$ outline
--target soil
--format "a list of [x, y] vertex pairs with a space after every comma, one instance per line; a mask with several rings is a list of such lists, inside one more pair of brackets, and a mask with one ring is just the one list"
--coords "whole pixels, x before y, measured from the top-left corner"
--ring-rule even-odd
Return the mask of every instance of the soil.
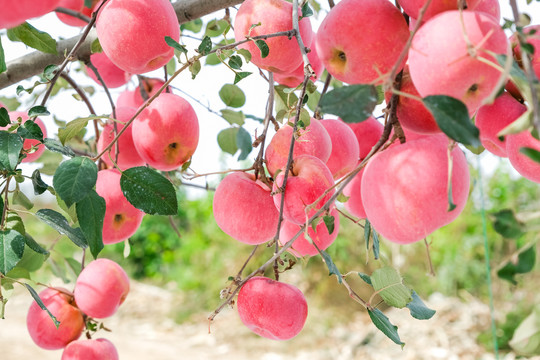
[[[192, 322], [177, 324], [171, 318], [175, 306], [179, 306], [178, 297], [172, 292], [146, 284], [133, 282], [130, 294], [115, 316], [105, 320], [105, 324], [112, 332], [100, 330], [94, 338], [106, 337], [116, 345], [121, 359], [141, 360], [146, 359], [173, 360], [182, 359], [203, 359], [318, 360], [334, 359], [343, 360], [368, 359], [387, 360], [459, 360], [491, 360], [495, 357], [476, 342], [477, 335], [489, 326], [489, 308], [474, 298], [465, 301], [436, 294], [428, 298], [427, 305], [438, 311], [431, 320], [421, 321], [412, 319], [407, 310], [391, 309], [386, 314], [398, 328], [401, 339], [406, 344], [403, 350], [388, 339], [372, 325], [365, 312], [351, 314], [349, 323], [330, 326], [326, 320], [331, 316], [322, 309], [309, 309], [310, 313], [304, 329], [295, 339], [283, 342], [268, 340], [253, 334], [241, 323], [234, 309], [225, 309], [212, 324], [210, 333], [206, 318], [208, 314], [195, 314]], [[38, 359], [43, 360], [60, 360], [62, 351], [42, 350], [33, 343], [26, 330], [25, 316], [32, 299], [27, 293], [16, 292], [7, 303], [5, 320], [0, 320], [0, 360]], [[517, 357], [513, 354], [505, 354], [501, 359], [512, 360]]]

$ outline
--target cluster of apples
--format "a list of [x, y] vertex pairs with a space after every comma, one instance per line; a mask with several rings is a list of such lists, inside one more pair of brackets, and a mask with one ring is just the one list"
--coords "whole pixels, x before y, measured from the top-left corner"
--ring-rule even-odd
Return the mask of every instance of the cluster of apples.
[[30, 336], [37, 345], [44, 349], [50, 350], [63, 349], [62, 360], [118, 360], [119, 356], [115, 347], [109, 340], [103, 338], [91, 340], [77, 340], [84, 331], [87, 318], [102, 319], [112, 316], [127, 297], [129, 290], [129, 278], [121, 266], [110, 260], [102, 258], [89, 263], [78, 276], [73, 293], [61, 288], [48, 288], [39, 293], [39, 297], [43, 303], [60, 324], [56, 327], [54, 323], [46, 312], [35, 302], [30, 306], [27, 317], [27, 326]]

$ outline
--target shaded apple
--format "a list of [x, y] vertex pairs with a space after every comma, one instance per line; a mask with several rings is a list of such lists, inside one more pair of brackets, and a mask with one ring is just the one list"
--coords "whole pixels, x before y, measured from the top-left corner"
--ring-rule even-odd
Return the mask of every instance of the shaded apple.
[[321, 123], [328, 133], [332, 143], [332, 150], [330, 156], [326, 162], [326, 164], [333, 175], [334, 179], [339, 179], [355, 168], [358, 162], [360, 153], [359, 143], [351, 127], [339, 119], [330, 119], [326, 120], [322, 120]]
[[102, 338], [97, 339], [88, 339], [73, 341], [63, 351], [61, 360], [118, 360], [119, 356], [115, 346], [109, 340]]

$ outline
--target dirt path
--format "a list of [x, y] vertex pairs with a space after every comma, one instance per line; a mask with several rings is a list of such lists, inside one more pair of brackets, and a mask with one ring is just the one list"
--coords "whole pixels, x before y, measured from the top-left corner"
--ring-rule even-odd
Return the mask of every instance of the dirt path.
[[[341, 360], [368, 359], [387, 360], [469, 360], [489, 360], [495, 358], [475, 342], [478, 333], [489, 326], [488, 307], [473, 299], [467, 303], [440, 296], [432, 296], [427, 303], [438, 312], [433, 319], [426, 321], [412, 320], [406, 310], [392, 311], [387, 315], [398, 326], [401, 339], [407, 343], [403, 351], [377, 331], [363, 312], [351, 317], [350, 323], [328, 329], [319, 319], [323, 318], [320, 310], [311, 308], [305, 328], [296, 338], [286, 342], [276, 342], [253, 335], [241, 323], [235, 311], [229, 309], [220, 314], [212, 326], [212, 333], [208, 334], [207, 314], [200, 314], [200, 322], [177, 325], [168, 317], [176, 301], [172, 293], [162, 289], [138, 283], [132, 283], [132, 289], [126, 301], [116, 315], [105, 322], [114, 332], [100, 332], [97, 337], [106, 337], [116, 345], [122, 359], [138, 360], [157, 359], [161, 360], [194, 359], [203, 359], [318, 360], [334, 359]], [[0, 320], [0, 360], [24, 360], [28, 359], [57, 360], [61, 359], [61, 351], [45, 351], [34, 345], [27, 332], [25, 322], [26, 313], [31, 300], [27, 294], [21, 293], [11, 298], [6, 309], [6, 320]], [[503, 360], [513, 360], [516, 356], [509, 354]]]

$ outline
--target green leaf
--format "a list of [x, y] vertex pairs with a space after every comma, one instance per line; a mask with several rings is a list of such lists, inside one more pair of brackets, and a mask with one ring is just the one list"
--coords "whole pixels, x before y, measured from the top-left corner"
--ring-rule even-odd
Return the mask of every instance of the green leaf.
[[286, 87], [282, 85], [274, 86], [275, 98], [275, 109], [278, 114], [281, 110], [285, 110], [286, 114], [291, 108], [295, 108], [298, 101], [298, 97], [293, 93], [286, 93]]
[[74, 244], [83, 249], [89, 246], [86, 239], [80, 228], [72, 228], [69, 224], [66, 218], [61, 214], [51, 209], [41, 209], [36, 212], [36, 216], [42, 221], [54, 229], [61, 234], [66, 235]]
[[201, 68], [201, 64], [199, 60], [198, 60], [189, 66], [189, 71], [190, 71], [192, 75], [192, 79], [195, 79], [197, 74], [200, 72]]
[[205, 36], [202, 41], [198, 47], [197, 51], [203, 56], [208, 54], [212, 49], [212, 42], [209, 36]]
[[371, 278], [370, 276], [364, 273], [362, 273], [358, 272], [359, 277], [366, 283], [370, 285], [372, 285]]
[[5, 127], [10, 124], [10, 120], [8, 112], [6, 108], [2, 107], [0, 109], [0, 127]]
[[216, 53], [212, 53], [208, 55], [207, 55], [205, 60], [205, 64], [208, 65], [216, 65], [221, 64], [221, 60], [218, 57]]
[[407, 304], [406, 306], [410, 311], [411, 316], [416, 319], [421, 320], [427, 320], [431, 318], [437, 312], [427, 307], [418, 295], [413, 289], [412, 292], [412, 301]]
[[401, 342], [399, 335], [397, 331], [398, 327], [392, 324], [386, 316], [378, 309], [368, 309], [368, 313], [374, 325], [382, 332], [391, 340], [395, 343], [399, 345], [403, 348], [406, 343]]
[[238, 161], [245, 160], [252, 150], [252, 143], [250, 134], [243, 128], [241, 126], [238, 130], [236, 137], [236, 142], [237, 146], [241, 151], [238, 157]]
[[43, 133], [40, 127], [34, 121], [28, 120], [30, 121], [26, 121], [23, 125], [18, 127], [17, 130], [17, 134], [23, 138], [24, 139], [34, 139], [43, 142]]
[[25, 287], [27, 288], [31, 295], [42, 310], [46, 311], [51, 319], [52, 319], [57, 329], [58, 329], [60, 323], [57, 319], [46, 307], [37, 293], [29, 284], [25, 283]]
[[252, 74], [251, 72], [236, 72], [235, 75], [234, 84], [236, 84], [242, 80], [243, 79]]
[[534, 267], [536, 259], [536, 250], [534, 244], [525, 250], [520, 252], [516, 264], [511, 260], [507, 262], [505, 266], [498, 270], [497, 275], [501, 278], [510, 282], [515, 285], [517, 284], [515, 277], [516, 275], [530, 272]]
[[1, 40], [1, 37], [0, 39], [0, 73], [6, 72], [7, 68], [5, 60], [5, 55]]
[[14, 170], [19, 162], [19, 155], [23, 147], [23, 141], [21, 137], [17, 134], [11, 133], [4, 131], [0, 131], [0, 166], [8, 170]]
[[302, 17], [302, 18], [309, 17], [313, 15], [313, 12], [309, 5], [310, 4], [306, 1], [302, 7], [301, 9]]
[[223, 130], [219, 132], [217, 138], [218, 144], [223, 151], [232, 155], [233, 155], [238, 151], [237, 140], [236, 141], [239, 128], [235, 127], [231, 127], [233, 128], [228, 128]]
[[527, 147], [523, 147], [518, 151], [523, 154], [530, 158], [532, 160], [538, 163], [540, 163], [540, 151], [536, 150], [532, 148]]
[[13, 194], [12, 201], [14, 204], [22, 206], [27, 210], [28, 210], [32, 209], [34, 205], [32, 201], [21, 191], [17, 188]]
[[75, 157], [61, 163], [56, 172], [53, 178], [53, 185], [56, 191], [68, 207], [86, 197], [96, 184], [98, 168], [94, 162], [88, 158], [84, 157]]
[[331, 234], [334, 232], [335, 226], [335, 220], [334, 216], [326, 215], [323, 218], [323, 220], [327, 229], [329, 234]]
[[57, 55], [56, 41], [48, 34], [37, 29], [28, 23], [26, 22], [14, 28], [8, 30], [8, 34], [9, 33], [14, 36], [26, 45], [31, 47], [42, 52]]
[[77, 155], [68, 147], [64, 146], [58, 141], [53, 139], [45, 138], [44, 140], [44, 144], [47, 149], [54, 152], [70, 157], [74, 157]]
[[21, 259], [23, 255], [25, 242], [24, 237], [18, 232], [14, 230], [5, 230], [0, 232], [0, 273], [5, 275], [13, 268], [14, 268]]
[[465, 145], [477, 146], [481, 145], [479, 138], [479, 129], [474, 125], [469, 117], [468, 110], [465, 104], [459, 100], [445, 95], [434, 95], [428, 96], [423, 99], [424, 104], [430, 111], [433, 115], [440, 129], [450, 138]]
[[92, 8], [92, 4], [93, 0], [84, 0], [84, 7], [89, 8], [87, 9], [91, 9]]
[[21, 104], [15, 97], [11, 98], [4, 96], [0, 96], [0, 102], [1, 102], [5, 105], [9, 112], [10, 111], [14, 111], [18, 109]]
[[4, 204], [3, 198], [0, 195], [0, 214], [3, 214]]
[[252, 57], [250, 52], [248, 50], [244, 49], [239, 49], [238, 48], [237, 53], [243, 56], [247, 64], [248, 63], [250, 62]]
[[389, 305], [398, 308], [404, 308], [412, 299], [411, 290], [403, 284], [401, 276], [396, 269], [388, 266], [375, 270], [371, 276], [371, 280], [374, 288], [385, 302]]
[[243, 112], [242, 111], [238, 111], [238, 112], [228, 109], [223, 109], [220, 111], [223, 118], [231, 124], [231, 125], [236, 124], [240, 126], [244, 124], [245, 122], [245, 116]]
[[255, 44], [259, 49], [261, 53], [261, 58], [266, 58], [269, 54], [269, 48], [267, 44], [264, 40], [260, 39], [255, 41]]
[[229, 84], [225, 84], [219, 91], [219, 95], [221, 99], [225, 104], [227, 106], [237, 108], [241, 107], [245, 104], [246, 98], [244, 92], [236, 85]]
[[201, 31], [203, 24], [202, 20], [200, 19], [196, 19], [194, 20], [180, 25], [180, 29], [182, 30], [186, 30], [190, 31], [194, 33], [197, 33]]
[[71, 269], [77, 278], [82, 270], [82, 266], [80, 262], [72, 258], [66, 258], [65, 260], [69, 268], [70, 269]]
[[45, 106], [41, 106], [39, 105], [37, 106], [33, 106], [33, 107], [29, 109], [28, 114], [29, 117], [46, 116], [50, 115], [50, 113]]
[[39, 254], [45, 255], [49, 255], [49, 252], [40, 245], [30, 236], [24, 236], [25, 242], [28, 247], [35, 252]]
[[102, 46], [101, 45], [99, 41], [100, 40], [96, 38], [92, 43], [91, 46], [91, 52], [92, 54], [96, 53], [100, 53], [103, 52]]
[[364, 237], [366, 244], [366, 250], [369, 252], [370, 247], [369, 242], [370, 244], [370, 240], [372, 228], [371, 224], [368, 219], [366, 219], [364, 227]]
[[93, 189], [85, 198], [77, 202], [76, 206], [77, 218], [78, 218], [80, 227], [88, 243], [89, 247], [94, 259], [96, 259], [101, 250], [104, 248], [102, 237], [103, 223], [106, 209], [105, 200], [101, 197]]
[[171, 182], [160, 174], [153, 170], [143, 166], [128, 169], [122, 173], [120, 184], [125, 197], [132, 205], [148, 214], [176, 215], [178, 210], [178, 204], [175, 190]]
[[525, 232], [525, 225], [517, 220], [514, 213], [512, 209], [505, 209], [491, 214], [495, 218], [493, 222], [493, 226], [495, 231], [501, 235], [506, 238], [516, 239], [522, 236]]
[[452, 187], [452, 183], [450, 180], [447, 187], [447, 196], [448, 206], [447, 211], [450, 212], [454, 210], [457, 206], [453, 201], [453, 194]]
[[338, 270], [331, 257], [328, 253], [323, 250], [319, 251], [323, 259], [329, 270], [329, 276], [334, 275], [338, 278], [338, 281], [341, 285], [342, 281], [342, 276], [339, 270]]
[[322, 112], [339, 116], [344, 122], [351, 123], [361, 122], [370, 117], [377, 103], [377, 92], [375, 86], [359, 84], [361, 85], [352, 85], [334, 89], [325, 94], [322, 98], [320, 104]]
[[18, 214], [14, 212], [8, 212], [6, 217], [6, 221], [5, 225], [7, 229], [14, 230], [18, 232], [20, 234], [24, 236], [26, 232], [24, 224], [22, 220]]
[[[30, 272], [34, 272], [40, 269], [43, 265], [45, 261], [49, 258], [49, 254], [42, 254], [37, 252], [32, 249], [27, 245], [25, 248], [22, 258], [16, 266], [26, 269]], [[28, 245], [28, 238], [35, 242], [30, 235], [26, 234], [25, 239]]]
[[537, 304], [528, 316], [514, 329], [515, 326], [511, 329], [514, 330], [512, 338], [509, 343], [510, 346], [514, 351], [523, 356], [518, 356], [518, 358], [525, 358], [525, 356], [533, 358], [540, 353], [540, 308]]
[[42, 180], [40, 172], [37, 168], [32, 174], [32, 177], [31, 177], [35, 195], [39, 195], [43, 193], [47, 190], [49, 186]]
[[232, 55], [234, 56], [231, 56], [228, 63], [231, 68], [239, 70], [242, 66], [243, 64], [242, 59], [241, 57], [237, 55]]
[[58, 129], [58, 137], [63, 146], [71, 139], [79, 134], [81, 130], [85, 128], [91, 119], [92, 118], [82, 118], [76, 119], [67, 123], [65, 127]]
[[379, 240], [378, 233], [373, 228], [373, 247], [374, 259], [377, 260], [379, 259]]
[[169, 36], [165, 36], [165, 42], [171, 47], [183, 53], [187, 54], [188, 50], [187, 49], [184, 45], [179, 44], [179, 43]]
[[215, 37], [219, 36], [225, 32], [229, 27], [229, 23], [225, 20], [222, 19], [218, 20], [215, 19], [208, 22], [205, 32], [205, 35], [211, 37]]

